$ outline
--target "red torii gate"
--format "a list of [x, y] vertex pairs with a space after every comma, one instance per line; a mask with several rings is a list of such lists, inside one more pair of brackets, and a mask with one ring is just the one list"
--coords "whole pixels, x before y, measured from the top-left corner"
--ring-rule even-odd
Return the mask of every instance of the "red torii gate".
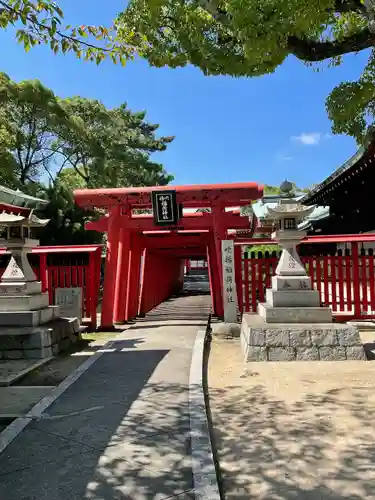
[[[144, 314], [182, 288], [184, 263], [186, 258], [207, 258], [213, 307], [213, 314], [223, 317], [222, 286], [221, 241], [227, 238], [229, 230], [247, 230], [250, 224], [248, 217], [240, 215], [239, 211], [226, 211], [225, 208], [246, 206], [263, 195], [263, 187], [255, 183], [235, 183], [237, 184], [150, 187], [103, 189], [84, 189], [74, 191], [76, 203], [86, 209], [98, 208], [107, 210], [107, 214], [97, 221], [86, 224], [88, 229], [107, 233], [107, 245], [101, 327], [108, 328], [117, 322], [125, 322]], [[183, 214], [176, 225], [167, 227], [156, 225], [152, 215], [142, 214], [135, 214], [133, 210], [152, 209], [152, 192], [175, 191], [177, 204], [184, 209], [189, 208], [211, 208], [211, 212], [202, 212]]]

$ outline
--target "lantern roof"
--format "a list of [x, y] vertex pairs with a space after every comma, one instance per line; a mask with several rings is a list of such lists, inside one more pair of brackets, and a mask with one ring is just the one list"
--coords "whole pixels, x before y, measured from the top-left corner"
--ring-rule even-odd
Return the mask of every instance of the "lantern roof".
[[290, 217], [292, 217], [299, 221], [306, 217], [312, 213], [315, 207], [305, 206], [299, 203], [292, 199], [287, 200], [281, 200], [277, 206], [273, 208], [268, 207], [268, 212], [269, 216], [276, 220], [284, 219]]
[[45, 227], [48, 223], [50, 219], [41, 219], [39, 218], [31, 212], [28, 216], [18, 215], [4, 212], [0, 214], [0, 225], [4, 226], [4, 225], [8, 226], [15, 225], [23, 225], [31, 227]]

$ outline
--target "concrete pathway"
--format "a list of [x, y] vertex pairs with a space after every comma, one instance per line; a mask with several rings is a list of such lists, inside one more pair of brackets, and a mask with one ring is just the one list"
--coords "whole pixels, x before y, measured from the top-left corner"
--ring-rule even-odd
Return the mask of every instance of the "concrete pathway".
[[198, 330], [205, 327], [210, 307], [210, 296], [195, 296], [173, 299], [151, 312], [146, 318], [122, 333], [112, 346], [115, 351], [104, 354], [47, 409], [47, 418], [31, 422], [9, 445], [0, 456], [0, 498], [5, 500], [159, 500], [173, 498], [190, 500], [194, 498], [190, 453], [190, 438], [188, 400], [188, 386], [192, 347]]

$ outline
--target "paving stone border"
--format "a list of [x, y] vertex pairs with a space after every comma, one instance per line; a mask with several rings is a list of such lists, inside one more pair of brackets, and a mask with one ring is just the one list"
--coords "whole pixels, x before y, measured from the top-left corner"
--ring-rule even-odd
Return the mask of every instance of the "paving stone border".
[[203, 370], [205, 341], [207, 332], [199, 330], [193, 348], [189, 381], [189, 404], [192, 465], [195, 495], [196, 500], [220, 500], [220, 496], [212, 448], [204, 394], [203, 377]]
[[355, 326], [344, 324], [316, 325], [307, 326], [301, 325], [269, 325], [265, 327], [251, 326], [244, 320], [241, 331], [241, 343], [245, 358], [245, 362], [262, 361], [328, 361], [351, 360], [366, 360], [366, 354], [360, 338], [358, 330]]

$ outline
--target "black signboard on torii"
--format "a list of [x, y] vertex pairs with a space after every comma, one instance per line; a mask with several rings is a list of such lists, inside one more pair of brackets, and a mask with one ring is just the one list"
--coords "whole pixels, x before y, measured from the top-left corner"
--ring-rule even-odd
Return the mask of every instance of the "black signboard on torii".
[[178, 207], [176, 197], [176, 191], [172, 190], [166, 191], [156, 191], [152, 192], [152, 205], [153, 209], [154, 221], [156, 225], [165, 226], [172, 226], [177, 224], [180, 217], [181, 207]]

